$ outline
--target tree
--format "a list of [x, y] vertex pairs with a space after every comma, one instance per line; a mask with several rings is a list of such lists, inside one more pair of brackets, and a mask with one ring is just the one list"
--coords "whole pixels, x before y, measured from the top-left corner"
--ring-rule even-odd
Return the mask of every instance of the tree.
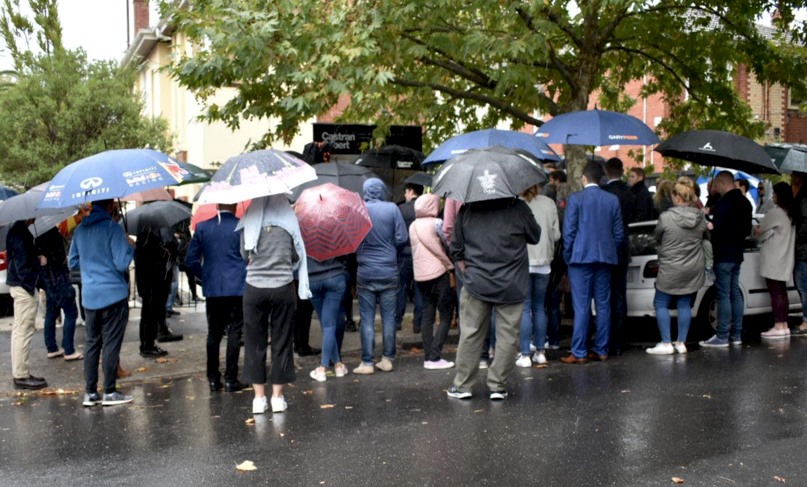
[[[134, 71], [119, 68], [116, 63], [104, 61], [90, 62], [82, 50], [67, 50], [61, 42], [61, 29], [55, 0], [30, 0], [30, 7], [34, 14], [33, 22], [20, 13], [19, 0], [4, 0], [0, 21], [0, 33], [14, 61], [16, 75], [14, 83], [3, 83], [0, 92], [0, 174], [4, 183], [16, 184], [28, 188], [51, 179], [64, 166], [79, 159], [110, 149], [151, 146], [166, 151], [170, 150], [172, 140], [165, 121], [144, 116], [142, 102], [132, 89], [135, 79]], [[31, 38], [35, 38], [35, 45], [31, 46]]]
[[[379, 123], [379, 137], [391, 123], [423, 123], [428, 149], [456, 132], [459, 126], [468, 131], [508, 121], [515, 130], [527, 124], [542, 125], [539, 113], [554, 115], [585, 109], [592, 94], [599, 93], [600, 107], [623, 111], [636, 102], [621, 91], [626, 82], [649, 75], [643, 94], [662, 93], [672, 112], [661, 128], [669, 134], [693, 127], [725, 129], [753, 137], [761, 135], [762, 125], [751, 120], [749, 108], [739, 99], [731, 78], [739, 64], [746, 64], [760, 81], [787, 84], [799, 97], [807, 93], [804, 23], [793, 23], [793, 10], [805, 3], [758, 0], [713, 1], [667, 0], [355, 0], [196, 0], [188, 5], [161, 1], [162, 12], [197, 45], [193, 53], [181, 52], [170, 68], [174, 76], [208, 105], [204, 117], [237, 127], [241, 117], [274, 117], [281, 122], [261, 143], [291, 139], [302, 122], [325, 112], [342, 95], [349, 95], [352, 102], [342, 119]], [[779, 7], [786, 27], [773, 42], [758, 32], [755, 22], [763, 12]], [[212, 102], [210, 96], [223, 86], [237, 86], [240, 94], [222, 105]], [[582, 166], [582, 150], [576, 149], [570, 169], [573, 182], [577, 180]]]

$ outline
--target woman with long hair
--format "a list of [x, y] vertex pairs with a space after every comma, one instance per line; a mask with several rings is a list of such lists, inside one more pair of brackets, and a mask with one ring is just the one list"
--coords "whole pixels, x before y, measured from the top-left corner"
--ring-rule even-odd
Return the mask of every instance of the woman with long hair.
[[786, 285], [787, 277], [792, 275], [795, 262], [794, 248], [795, 244], [795, 232], [792, 219], [792, 212], [793, 194], [790, 185], [784, 182], [780, 182], [773, 187], [773, 195], [774, 207], [767, 212], [760, 225], [755, 226], [753, 230], [754, 235], [762, 244], [760, 255], [760, 275], [765, 278], [771, 298], [771, 302], [775, 324], [773, 328], [761, 334], [762, 338], [771, 339], [781, 339], [790, 337], [788, 321], [789, 304]]
[[[666, 211], [674, 206], [673, 198], [674, 188], [673, 182], [666, 180], [659, 180], [656, 186], [656, 193], [653, 198], [657, 213], [660, 214]], [[680, 184], [682, 178], [681, 178], [674, 184]], [[686, 181], [691, 181], [688, 177]]]
[[[654, 304], [657, 322], [662, 340], [656, 346], [646, 350], [648, 354], [665, 355], [687, 352], [685, 344], [691, 321], [691, 296], [704, 285], [706, 263], [703, 246], [703, 240], [707, 232], [704, 215], [696, 206], [697, 198], [692, 181], [688, 178], [680, 177], [673, 186], [671, 193], [673, 207], [660, 214], [655, 231], [656, 240], [659, 244], [658, 252], [659, 270], [655, 283], [656, 289]], [[675, 301], [678, 312], [678, 340], [672, 344], [670, 329], [671, 323], [669, 307]]]

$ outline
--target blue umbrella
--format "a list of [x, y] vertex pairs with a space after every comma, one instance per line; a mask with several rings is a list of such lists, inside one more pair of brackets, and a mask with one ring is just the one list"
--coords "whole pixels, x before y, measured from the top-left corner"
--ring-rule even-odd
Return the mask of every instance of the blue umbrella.
[[555, 143], [562, 144], [596, 146], [615, 145], [654, 145], [660, 142], [659, 138], [650, 128], [637, 118], [626, 114], [595, 109], [575, 112], [559, 115], [544, 123], [536, 133], [535, 137], [544, 142], [550, 144]]
[[126, 149], [106, 151], [75, 162], [62, 169], [52, 180], [37, 208], [63, 208], [82, 204], [86, 202], [126, 197], [130, 194], [165, 186], [178, 185], [194, 178], [194, 173], [186, 168], [184, 164], [158, 151], [147, 149]]
[[0, 201], [4, 201], [10, 198], [19, 194], [18, 192], [12, 189], [5, 186], [0, 186]]
[[470, 149], [482, 149], [498, 145], [513, 149], [519, 149], [529, 153], [538, 159], [544, 161], [560, 161], [561, 159], [552, 149], [543, 142], [526, 133], [506, 130], [488, 129], [471, 132], [453, 137], [439, 146], [421, 163], [422, 165], [440, 163], [464, 153]]

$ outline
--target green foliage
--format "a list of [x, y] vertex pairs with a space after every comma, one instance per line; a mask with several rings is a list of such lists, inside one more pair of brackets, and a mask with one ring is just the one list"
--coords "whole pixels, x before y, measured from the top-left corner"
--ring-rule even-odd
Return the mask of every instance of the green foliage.
[[[726, 129], [752, 138], [762, 134], [763, 126], [751, 120], [749, 108], [738, 98], [732, 79], [736, 65], [746, 64], [759, 80], [787, 84], [797, 96], [807, 99], [807, 58], [798, 43], [805, 41], [805, 27], [801, 23], [772, 43], [754, 27], [759, 15], [778, 6], [789, 17], [804, 1], [740, 0], [729, 1], [651, 0], [602, 0], [598, 1], [536, 0], [196, 0], [185, 7], [162, 0], [161, 9], [198, 46], [192, 54], [179, 55], [170, 69], [183, 85], [197, 91], [201, 100], [209, 103], [205, 117], [237, 127], [241, 117], [273, 117], [281, 120], [275, 131], [265, 135], [262, 145], [275, 139], [292, 140], [300, 124], [327, 111], [343, 94], [350, 94], [352, 102], [342, 118], [346, 121], [379, 123], [379, 137], [391, 123], [423, 124], [426, 151], [458, 132], [490, 127], [504, 121], [516, 130], [526, 124], [541, 125], [539, 113], [555, 115], [585, 108], [592, 93], [600, 91], [600, 108], [625, 110], [635, 103], [621, 91], [627, 82], [649, 75], [643, 94], [663, 93], [672, 111], [661, 127], [670, 135], [693, 127]], [[240, 95], [224, 104], [211, 103], [210, 95], [223, 86], [238, 86]], [[581, 164], [575, 158], [570, 177], [576, 181]]]
[[[135, 79], [134, 71], [121, 69], [113, 62], [89, 62], [84, 51], [64, 49], [61, 43], [61, 29], [53, 0], [30, 1], [35, 14], [33, 23], [20, 14], [18, 4], [5, 0], [0, 23], [0, 32], [14, 58], [17, 76], [15, 82], [4, 85], [0, 91], [0, 172], [4, 184], [15, 184], [28, 188], [50, 179], [67, 164], [107, 149], [130, 148], [150, 146], [169, 152], [172, 140], [164, 120], [145, 117], [142, 113], [142, 102], [132, 90]], [[31, 35], [37, 39], [37, 53], [18, 47]]]

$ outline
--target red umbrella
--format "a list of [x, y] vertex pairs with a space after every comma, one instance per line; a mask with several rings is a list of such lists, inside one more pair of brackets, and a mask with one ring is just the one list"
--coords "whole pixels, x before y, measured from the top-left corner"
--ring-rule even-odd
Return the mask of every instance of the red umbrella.
[[322, 261], [355, 252], [372, 227], [371, 221], [364, 202], [359, 194], [339, 187], [330, 183], [304, 190], [294, 206], [299, 223], [307, 254], [318, 261]]
[[[199, 205], [197, 209], [194, 213], [191, 220], [191, 229], [195, 231], [197, 224], [218, 216], [216, 204], [210, 203], [212, 204], [207, 204]], [[236, 217], [241, 218], [248, 207], [250, 206], [251, 200], [237, 203], [236, 213]]]
[[164, 201], [171, 201], [173, 198], [170, 193], [163, 188], [155, 188], [147, 190], [141, 192], [132, 194], [120, 199], [123, 201], [139, 202]]

